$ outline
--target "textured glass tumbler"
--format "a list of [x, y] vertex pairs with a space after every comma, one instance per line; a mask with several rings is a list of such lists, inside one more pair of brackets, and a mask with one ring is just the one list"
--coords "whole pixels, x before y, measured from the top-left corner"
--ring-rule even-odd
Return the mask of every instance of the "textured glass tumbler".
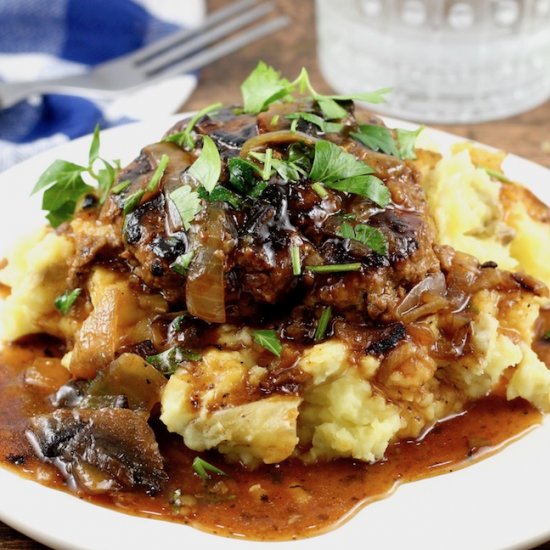
[[348, 93], [386, 87], [394, 88], [386, 104], [375, 107], [378, 112], [408, 119], [434, 123], [471, 123], [503, 118], [532, 108], [550, 97], [550, 0], [316, 0], [319, 62], [322, 72], [329, 84], [340, 93]]

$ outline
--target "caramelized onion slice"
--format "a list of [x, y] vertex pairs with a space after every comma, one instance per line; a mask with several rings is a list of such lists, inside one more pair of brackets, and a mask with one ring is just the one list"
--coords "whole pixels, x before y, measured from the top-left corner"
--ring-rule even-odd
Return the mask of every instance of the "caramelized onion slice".
[[190, 266], [186, 283], [186, 302], [189, 313], [194, 316], [211, 323], [224, 323], [226, 319], [225, 302], [224, 271], [226, 253], [224, 239], [226, 232], [226, 216], [222, 205], [218, 203], [210, 203], [207, 207], [206, 215], [199, 231], [192, 239], [196, 241], [191, 245], [195, 251], [195, 256]]
[[445, 278], [442, 272], [438, 272], [427, 277], [412, 288], [399, 305], [396, 310], [399, 315], [403, 316], [409, 313], [414, 309], [422, 305], [423, 305], [422, 297], [424, 293], [429, 293], [433, 295], [442, 297], [445, 296], [447, 288]]

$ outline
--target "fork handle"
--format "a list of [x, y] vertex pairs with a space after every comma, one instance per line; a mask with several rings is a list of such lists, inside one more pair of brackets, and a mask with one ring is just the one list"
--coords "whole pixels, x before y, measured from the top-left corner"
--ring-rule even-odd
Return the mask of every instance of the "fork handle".
[[0, 109], [4, 109], [12, 106], [29, 96], [60, 92], [77, 91], [79, 95], [90, 97], [105, 97], [109, 93], [95, 89], [85, 87], [93, 83], [88, 73], [52, 79], [47, 79], [25, 82], [14, 82], [0, 83]]

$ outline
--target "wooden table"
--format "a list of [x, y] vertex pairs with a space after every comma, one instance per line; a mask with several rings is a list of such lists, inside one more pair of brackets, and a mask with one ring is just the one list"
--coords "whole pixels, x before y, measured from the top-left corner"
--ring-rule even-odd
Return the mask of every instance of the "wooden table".
[[[186, 111], [198, 109], [216, 101], [227, 103], [240, 103], [239, 85], [256, 64], [261, 59], [281, 70], [283, 74], [291, 78], [298, 74], [303, 65], [308, 68], [314, 87], [322, 92], [330, 91], [319, 70], [316, 55], [316, 41], [314, 21], [314, 0], [276, 0], [282, 10], [293, 18], [292, 26], [285, 30], [260, 41], [218, 62], [203, 70], [197, 89], [192, 96], [181, 108]], [[518, 116], [501, 121], [475, 125], [455, 126], [441, 126], [440, 128], [511, 152], [550, 167], [550, 101], [540, 107]], [[0, 549], [25, 550], [46, 548], [22, 535], [0, 522]], [[226, 4], [231, 0], [208, 0], [210, 11]], [[550, 549], [550, 543], [537, 547], [537, 550]]]

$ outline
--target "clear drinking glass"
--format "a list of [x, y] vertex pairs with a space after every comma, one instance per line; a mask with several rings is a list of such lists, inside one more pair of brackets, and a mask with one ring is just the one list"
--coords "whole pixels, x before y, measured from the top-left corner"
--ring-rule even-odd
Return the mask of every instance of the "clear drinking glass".
[[550, 0], [316, 0], [319, 59], [322, 72], [331, 86], [343, 94], [389, 86], [393, 88], [387, 104], [375, 108], [382, 113], [409, 119], [435, 123], [478, 122], [506, 117], [530, 109], [550, 97]]

